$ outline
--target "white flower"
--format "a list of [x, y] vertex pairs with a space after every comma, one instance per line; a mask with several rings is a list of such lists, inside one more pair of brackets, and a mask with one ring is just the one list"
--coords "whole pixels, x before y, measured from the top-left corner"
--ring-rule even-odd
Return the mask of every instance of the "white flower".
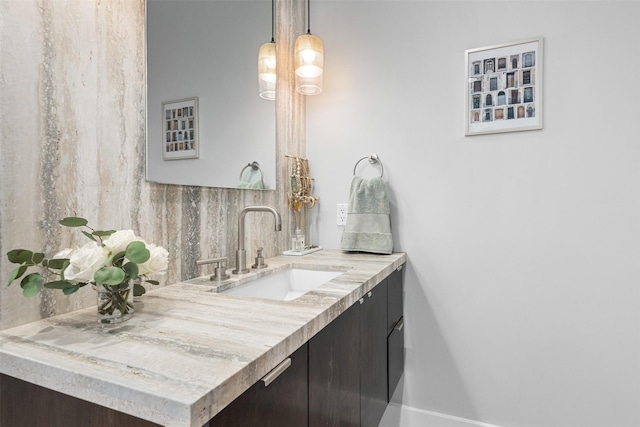
[[120, 230], [122, 231], [117, 231], [109, 236], [103, 243], [104, 247], [113, 255], [125, 251], [129, 243], [136, 241], [142, 241], [142, 239], [135, 236], [134, 232], [131, 230]]
[[52, 258], [53, 259], [65, 259], [69, 258], [70, 255], [74, 250], [75, 249], [67, 248], [55, 254]]
[[168, 251], [162, 247], [154, 244], [146, 244], [147, 249], [150, 251], [150, 256], [149, 260], [144, 263], [139, 264], [139, 274], [145, 275], [150, 274], [161, 272], [167, 269], [168, 265]]
[[95, 272], [102, 267], [109, 257], [104, 248], [99, 245], [95, 242], [89, 242], [83, 246], [69, 252], [63, 251], [59, 254], [66, 254], [65, 258], [69, 257], [70, 264], [64, 271], [65, 280], [80, 283], [93, 281]]

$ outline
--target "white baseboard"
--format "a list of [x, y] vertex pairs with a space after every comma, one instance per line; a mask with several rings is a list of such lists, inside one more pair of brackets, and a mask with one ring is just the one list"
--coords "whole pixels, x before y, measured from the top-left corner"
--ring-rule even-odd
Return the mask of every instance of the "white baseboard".
[[393, 403], [390, 403], [387, 408], [381, 421], [379, 427], [501, 427], [495, 425], [472, 420], [435, 412], [423, 410]]

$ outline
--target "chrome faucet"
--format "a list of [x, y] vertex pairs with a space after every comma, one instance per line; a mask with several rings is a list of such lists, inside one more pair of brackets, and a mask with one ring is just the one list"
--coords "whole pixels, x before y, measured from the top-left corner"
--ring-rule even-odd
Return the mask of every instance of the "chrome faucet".
[[242, 274], [247, 273], [250, 271], [246, 266], [246, 253], [244, 244], [245, 234], [245, 217], [248, 212], [270, 212], [274, 215], [275, 221], [275, 231], [281, 231], [282, 227], [281, 218], [280, 214], [271, 206], [247, 206], [240, 211], [238, 222], [238, 249], [236, 252], [236, 268], [231, 272], [234, 274]]

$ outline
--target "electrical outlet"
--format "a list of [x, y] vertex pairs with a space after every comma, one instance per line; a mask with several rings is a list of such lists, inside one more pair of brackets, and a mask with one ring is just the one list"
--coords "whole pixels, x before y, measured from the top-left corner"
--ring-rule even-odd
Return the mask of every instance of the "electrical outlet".
[[338, 226], [342, 226], [346, 225], [347, 213], [348, 204], [344, 204], [338, 203], [337, 206], [337, 224]]

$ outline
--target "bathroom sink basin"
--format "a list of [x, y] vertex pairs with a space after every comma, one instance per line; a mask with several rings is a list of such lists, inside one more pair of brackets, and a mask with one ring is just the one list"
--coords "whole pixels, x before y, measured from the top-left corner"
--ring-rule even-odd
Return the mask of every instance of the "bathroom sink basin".
[[324, 284], [343, 273], [343, 271], [321, 270], [313, 270], [297, 268], [291, 268], [260, 277], [249, 282], [221, 292], [222, 294], [254, 297], [288, 301], [293, 300], [306, 293]]

